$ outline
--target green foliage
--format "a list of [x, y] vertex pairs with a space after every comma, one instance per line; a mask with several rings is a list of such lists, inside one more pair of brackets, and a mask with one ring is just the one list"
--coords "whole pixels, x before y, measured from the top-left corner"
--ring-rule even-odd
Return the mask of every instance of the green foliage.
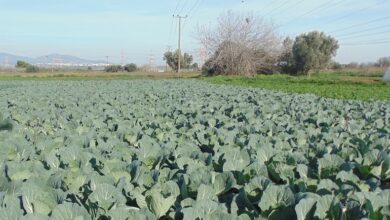
[[389, 143], [390, 103], [386, 101], [345, 101], [322, 98], [312, 95], [286, 94], [265, 90], [216, 85], [196, 80], [72, 81], [55, 81], [16, 81], [0, 82], [0, 110], [14, 125], [12, 130], [0, 130], [0, 219], [51, 219], [55, 220], [124, 219], [192, 219], [218, 220], [231, 219], [243, 220], [256, 219], [388, 219], [390, 203], [390, 160]]
[[221, 75], [223, 72], [223, 70], [218, 66], [214, 64], [212, 59], [209, 59], [203, 64], [202, 69], [202, 74], [205, 76], [210, 76]]
[[193, 70], [198, 71], [199, 69], [199, 67], [198, 63], [194, 63], [189, 67]]
[[115, 72], [119, 72], [124, 70], [122, 66], [120, 65], [112, 65], [105, 67], [105, 72], [110, 72], [114, 73]]
[[[340, 99], [367, 100], [375, 99], [378, 100], [383, 100], [390, 99], [390, 86], [380, 82], [365, 83], [366, 80], [370, 80], [370, 77], [364, 76], [364, 73], [355, 72], [347, 74], [337, 73], [333, 74], [329, 73], [319, 74], [309, 78], [305, 76], [271, 75], [270, 76], [260, 75], [253, 77], [228, 77], [224, 76], [208, 77], [203, 79], [209, 82], [220, 84], [236, 85], [246, 87], [254, 87], [286, 92], [291, 93], [290, 92], [307, 94], [308, 93], [324, 97]], [[382, 76], [383, 72], [377, 75]], [[348, 81], [344, 79], [348, 77]]]
[[26, 68], [32, 65], [24, 61], [18, 60], [15, 66], [17, 68]]
[[29, 65], [26, 69], [26, 72], [29, 73], [38, 73], [40, 70], [41, 69], [37, 66], [33, 65]]
[[132, 63], [130, 64], [128, 64], [124, 66], [124, 70], [128, 72], [134, 72], [138, 69], [136, 64]]
[[[169, 51], [164, 54], [164, 59], [168, 65], [170, 67], [175, 71], [177, 71], [178, 68], [179, 52], [177, 49], [175, 52], [171, 52]], [[183, 53], [185, 54], [180, 54], [180, 58], [181, 62], [180, 67], [186, 69], [190, 68], [193, 60], [193, 56], [187, 53]]]
[[311, 70], [319, 71], [327, 66], [331, 60], [334, 55], [335, 57], [337, 50], [339, 47], [337, 40], [330, 36], [326, 36], [325, 33], [315, 31], [303, 34], [302, 34], [296, 38], [292, 49], [294, 65], [297, 73], [305, 74], [309, 74]]
[[294, 41], [288, 37], [283, 41], [283, 48], [278, 64], [281, 72], [284, 73], [295, 73], [296, 71], [294, 63], [293, 50], [292, 51], [293, 47]]
[[343, 65], [337, 62], [331, 62], [330, 65], [330, 69], [335, 70], [342, 70], [343, 69]]

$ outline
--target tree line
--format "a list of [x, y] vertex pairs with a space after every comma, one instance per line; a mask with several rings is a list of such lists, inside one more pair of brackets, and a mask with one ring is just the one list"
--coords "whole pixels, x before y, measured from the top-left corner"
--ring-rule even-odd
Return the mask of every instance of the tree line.
[[[215, 26], [202, 26], [198, 28], [198, 39], [200, 43], [206, 51], [209, 58], [204, 64], [201, 71], [206, 75], [249, 75], [262, 74], [285, 73], [293, 75], [310, 75], [314, 72], [318, 72], [334, 64], [331, 59], [336, 55], [339, 46], [338, 41], [334, 38], [322, 32], [315, 31], [301, 34], [294, 39], [288, 37], [283, 39], [279, 34], [276, 27], [271, 23], [253, 14], [247, 14], [235, 13], [230, 11], [220, 16]], [[183, 55], [176, 52], [165, 52], [164, 59], [171, 68], [177, 70], [177, 60], [180, 55], [182, 62], [182, 68], [189, 68], [192, 60], [192, 56], [186, 53]]]
[[228, 12], [219, 17], [218, 21], [216, 26], [203, 26], [198, 29], [199, 40], [203, 46], [207, 48], [209, 58], [203, 66], [202, 71], [207, 75], [241, 75], [270, 74], [278, 72], [286, 73], [294, 75], [304, 74], [309, 75], [313, 72], [318, 72], [328, 66], [331, 62], [339, 47], [338, 41], [334, 38], [322, 32], [315, 31], [301, 34], [294, 39], [288, 38], [282, 39], [277, 31], [277, 27], [260, 17], [250, 14], [243, 14]]

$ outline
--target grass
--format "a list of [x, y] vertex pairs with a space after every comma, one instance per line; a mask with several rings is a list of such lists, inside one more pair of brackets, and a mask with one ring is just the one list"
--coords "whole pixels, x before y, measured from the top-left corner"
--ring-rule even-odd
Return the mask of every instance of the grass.
[[341, 73], [325, 73], [316, 75], [311, 77], [303, 76], [273, 75], [268, 76], [262, 75], [251, 77], [227, 76], [205, 77], [202, 79], [211, 83], [234, 85], [246, 87], [250, 87], [261, 88], [280, 91], [291, 93], [306, 93], [313, 94], [324, 97], [340, 99], [363, 100], [386, 100], [390, 99], [390, 84], [384, 83], [381, 79], [382, 73], [373, 73], [367, 76], [365, 73], [353, 72], [345, 72]]

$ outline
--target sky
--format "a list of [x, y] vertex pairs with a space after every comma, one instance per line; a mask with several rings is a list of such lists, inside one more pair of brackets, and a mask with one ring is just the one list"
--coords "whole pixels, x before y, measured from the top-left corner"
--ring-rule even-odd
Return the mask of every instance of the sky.
[[182, 43], [183, 50], [194, 55], [196, 62], [199, 58], [199, 45], [196, 36], [196, 28], [200, 25], [214, 25], [221, 14], [228, 11], [243, 13], [251, 13], [262, 17], [276, 26], [281, 38], [288, 36], [294, 38], [301, 33], [317, 30], [323, 31], [339, 40], [340, 48], [335, 60], [342, 63], [357, 62], [375, 62], [379, 57], [390, 56], [390, 0], [146, 0], [140, 1], [128, 0], [0, 0], [0, 52], [35, 57], [55, 53], [73, 55], [83, 58], [97, 60], [105, 60], [107, 55], [112, 63], [120, 63], [123, 58], [126, 63], [148, 64], [151, 60], [155, 65], [164, 63], [162, 57], [167, 48], [177, 49], [178, 21], [171, 16], [174, 14], [189, 15], [183, 22]]

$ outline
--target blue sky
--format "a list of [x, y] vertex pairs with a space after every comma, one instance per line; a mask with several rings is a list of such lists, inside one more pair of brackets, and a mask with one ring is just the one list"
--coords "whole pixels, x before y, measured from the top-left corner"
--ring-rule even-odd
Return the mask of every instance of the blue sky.
[[198, 57], [199, 46], [196, 40], [196, 25], [213, 24], [220, 14], [229, 10], [241, 12], [251, 12], [264, 17], [279, 26], [278, 30], [281, 35], [294, 37], [299, 33], [315, 30], [324, 31], [340, 40], [340, 47], [336, 60], [343, 63], [355, 61], [361, 62], [374, 61], [383, 56], [390, 56], [390, 0], [243, 0], [145, 0], [141, 1], [127, 0], [0, 0], [0, 52], [4, 52], [33, 57], [53, 53], [75, 55], [83, 58], [104, 60], [105, 56], [109, 56], [111, 62], [120, 62], [121, 53], [125, 55], [127, 62], [135, 62], [139, 64], [149, 63], [149, 55], [153, 54], [158, 65], [162, 63], [162, 55], [169, 45], [176, 49], [177, 35], [177, 23], [171, 18], [177, 6], [177, 11], [184, 15], [189, 13], [193, 9], [184, 25], [183, 36], [183, 49]]

